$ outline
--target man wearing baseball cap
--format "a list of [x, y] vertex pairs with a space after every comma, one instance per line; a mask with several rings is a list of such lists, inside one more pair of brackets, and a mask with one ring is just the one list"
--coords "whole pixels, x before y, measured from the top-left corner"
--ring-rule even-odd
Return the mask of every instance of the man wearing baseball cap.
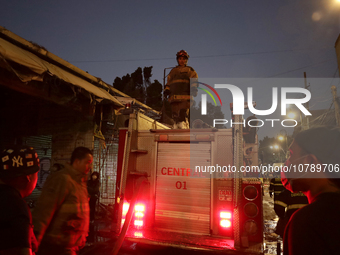
[[23, 198], [29, 196], [35, 188], [37, 182], [39, 169], [40, 169], [38, 156], [36, 152], [32, 147], [26, 146], [15, 146], [7, 148], [1, 152], [0, 169], [0, 203], [1, 207], [0, 214], [0, 254], [23, 255], [29, 255], [33, 254], [37, 247], [35, 237], [33, 233], [33, 228], [31, 214], [26, 203]]
[[284, 173], [283, 183], [287, 189], [293, 192], [302, 191], [308, 198], [309, 204], [295, 212], [292, 216], [285, 230], [284, 237], [284, 254], [294, 255], [315, 254], [339, 254], [340, 248], [340, 167], [340, 129], [332, 127], [318, 127], [299, 132], [290, 147], [290, 156], [285, 165], [291, 170]]

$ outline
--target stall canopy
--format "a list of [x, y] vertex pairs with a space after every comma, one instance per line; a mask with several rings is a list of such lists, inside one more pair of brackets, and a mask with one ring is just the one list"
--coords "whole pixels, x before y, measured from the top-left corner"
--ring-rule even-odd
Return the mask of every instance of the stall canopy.
[[[124, 106], [113, 96], [109, 92], [104, 89], [93, 84], [73, 74], [58, 66], [43, 59], [29, 51], [17, 46], [6, 40], [0, 37], [0, 59], [6, 63], [6, 67], [13, 71], [22, 82], [26, 82], [34, 80], [42, 81], [45, 74], [58, 77], [60, 79], [68, 83], [81, 88], [87, 91], [97, 97], [97, 99], [106, 99], [112, 101], [116, 105], [120, 107]], [[26, 67], [33, 72], [22, 72], [10, 63], [13, 62], [25, 67]]]

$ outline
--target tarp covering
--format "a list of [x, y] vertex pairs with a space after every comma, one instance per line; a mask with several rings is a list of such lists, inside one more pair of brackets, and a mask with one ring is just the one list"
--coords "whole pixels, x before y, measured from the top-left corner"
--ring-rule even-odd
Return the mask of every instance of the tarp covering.
[[[92, 84], [81, 78], [59, 67], [40, 58], [36, 55], [13, 44], [1, 38], [0, 39], [0, 58], [12, 61], [28, 68], [38, 75], [40, 79], [39, 80], [42, 80], [42, 75], [45, 73], [56, 76], [66, 82], [82, 88], [92, 94], [100, 98], [107, 99], [115, 103], [114, 105], [123, 106], [115, 97], [105, 90]], [[14, 67], [10, 67], [23, 82], [26, 82], [32, 80], [38, 80], [37, 75], [30, 75], [17, 72]]]

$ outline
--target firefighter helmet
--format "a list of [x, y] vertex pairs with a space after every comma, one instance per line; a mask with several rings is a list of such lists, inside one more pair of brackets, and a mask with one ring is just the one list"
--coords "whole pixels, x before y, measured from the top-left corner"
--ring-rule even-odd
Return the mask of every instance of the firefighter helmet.
[[184, 50], [179, 50], [181, 51], [177, 52], [176, 57], [177, 60], [179, 57], [184, 57], [188, 59], [189, 57], [188, 53]]

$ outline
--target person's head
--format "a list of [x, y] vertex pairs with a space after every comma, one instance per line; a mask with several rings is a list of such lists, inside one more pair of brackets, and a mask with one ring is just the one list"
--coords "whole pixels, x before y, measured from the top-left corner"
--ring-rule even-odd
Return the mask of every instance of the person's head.
[[89, 149], [85, 147], [78, 147], [74, 149], [74, 150], [71, 157], [71, 164], [73, 168], [80, 172], [85, 174], [89, 173], [90, 170], [92, 166], [93, 157], [92, 156], [92, 151]]
[[63, 165], [59, 163], [54, 163], [52, 167], [51, 172], [56, 172], [64, 168], [64, 165]]
[[178, 52], [177, 52], [176, 56], [176, 60], [177, 60], [179, 66], [186, 66], [188, 61], [189, 56], [187, 52], [183, 50], [182, 50]]
[[[299, 191], [307, 191], [320, 186], [330, 185], [340, 189], [340, 172], [335, 170], [336, 167], [340, 168], [340, 129], [332, 127], [318, 127], [303, 131], [297, 134], [290, 147], [290, 156], [285, 165], [292, 170], [290, 172], [285, 174], [287, 178], [282, 180], [286, 188], [294, 192]], [[333, 171], [329, 170], [331, 167]]]
[[99, 179], [99, 173], [97, 172], [93, 172], [91, 175], [91, 180], [95, 181], [95, 180]]
[[19, 191], [22, 197], [26, 197], [30, 195], [34, 189], [37, 183], [38, 176], [38, 172], [40, 168], [39, 158], [36, 152], [32, 147], [28, 146], [12, 146], [5, 149], [1, 152], [0, 169], [0, 179], [2, 182], [15, 188]]

